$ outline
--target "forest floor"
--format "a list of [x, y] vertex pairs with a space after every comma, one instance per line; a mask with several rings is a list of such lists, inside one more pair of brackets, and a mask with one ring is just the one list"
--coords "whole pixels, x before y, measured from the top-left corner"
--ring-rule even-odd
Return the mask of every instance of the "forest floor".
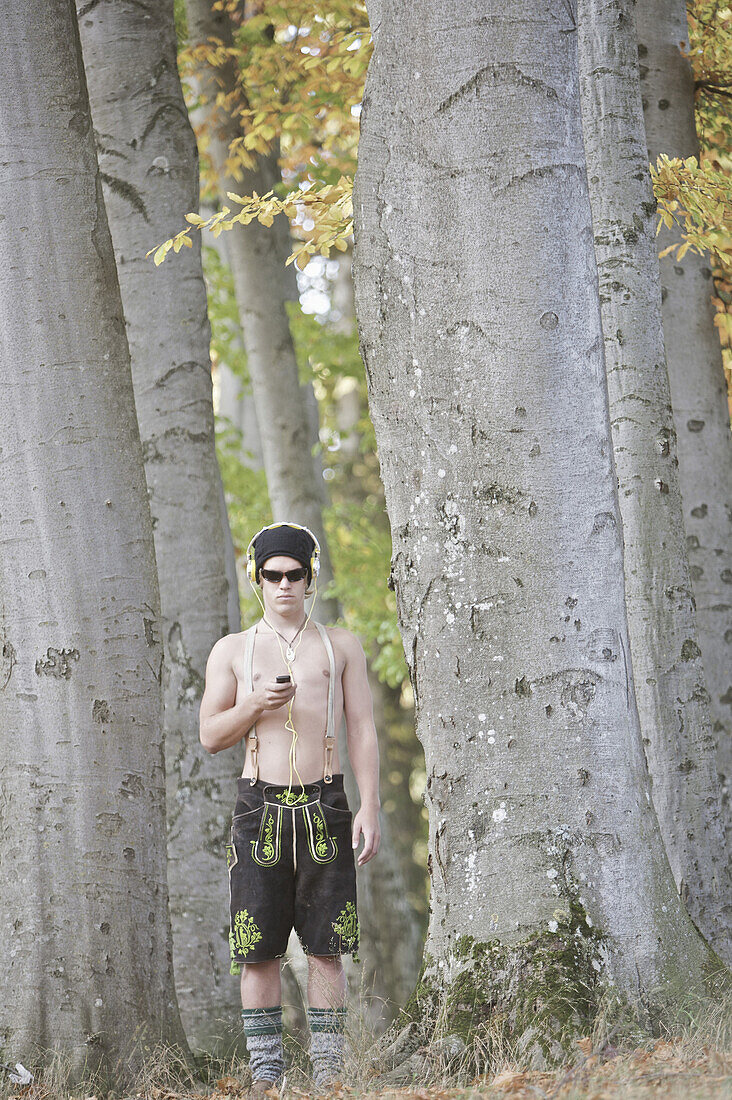
[[[378, 1039], [352, 1036], [344, 1076], [350, 1084], [317, 1094], [305, 1073], [309, 1065], [303, 1046], [287, 1043], [290, 1064], [283, 1093], [271, 1090], [272, 1100], [307, 1100], [315, 1095], [334, 1100], [600, 1100], [732, 1100], [732, 1006], [728, 1000], [706, 1016], [680, 1029], [682, 1033], [644, 1040], [595, 1036], [577, 1040], [572, 1062], [551, 1070], [526, 1068], [510, 1049], [494, 1047], [491, 1059], [482, 1063], [492, 1070], [475, 1076], [475, 1064], [451, 1056], [444, 1062], [445, 1040], [429, 1041], [408, 1062], [385, 1072]], [[247, 1062], [236, 1058], [206, 1064], [205, 1081], [198, 1076], [204, 1065], [197, 1059], [198, 1071], [168, 1048], [154, 1048], [147, 1056], [138, 1075], [119, 1100], [247, 1100], [250, 1080]], [[38, 1068], [32, 1085], [11, 1085], [6, 1074], [0, 1074], [0, 1100], [103, 1100], [104, 1091], [92, 1083], [71, 1088], [62, 1063], [58, 1061], [44, 1069]], [[398, 1083], [398, 1074], [420, 1065], [410, 1084]]]
[[[572, 1065], [549, 1071], [529, 1071], [505, 1063], [497, 1072], [457, 1084], [447, 1073], [439, 1084], [371, 1089], [367, 1087], [337, 1087], [324, 1094], [330, 1100], [501, 1100], [665, 1100], [732, 1100], [732, 1052], [681, 1038], [651, 1041], [644, 1047], [629, 1051], [598, 1054], [588, 1050]], [[126, 1094], [129, 1100], [246, 1100], [248, 1089], [248, 1070], [243, 1062], [235, 1075], [226, 1075], [207, 1087], [170, 1079], [169, 1066], [162, 1072], [160, 1063], [145, 1068], [136, 1089]], [[98, 1100], [85, 1089], [68, 1090], [42, 1073], [32, 1086], [0, 1088], [1, 1100]], [[296, 1072], [286, 1084], [283, 1099], [305, 1100], [316, 1095], [303, 1076]], [[271, 1091], [272, 1099], [281, 1094]]]
[[609, 1058], [590, 1054], [573, 1065], [548, 1072], [505, 1068], [495, 1074], [481, 1076], [468, 1085], [395, 1089], [355, 1093], [345, 1089], [333, 1095], [340, 1099], [358, 1095], [358, 1100], [470, 1100], [481, 1097], [499, 1100], [613, 1100], [620, 1097], [629, 1100], [732, 1100], [732, 1052], [723, 1052], [708, 1048], [692, 1051], [685, 1049], [683, 1041], [658, 1041], [648, 1047], [624, 1054], [619, 1053]]
[[[589, 1052], [574, 1064], [551, 1071], [529, 1071], [505, 1065], [498, 1073], [482, 1075], [471, 1082], [459, 1085], [451, 1083], [448, 1076], [441, 1084], [419, 1087], [389, 1087], [376, 1090], [341, 1088], [327, 1094], [333, 1100], [475, 1100], [482, 1098], [499, 1100], [626, 1100], [732, 1100], [732, 1051], [721, 1051], [708, 1047], [702, 1047], [679, 1040], [657, 1040], [643, 1049], [603, 1056]], [[285, 1091], [296, 1100], [302, 1100], [313, 1095], [312, 1090], [293, 1086]], [[219, 1087], [210, 1100], [238, 1100]], [[224, 1080], [218, 1085], [231, 1088], [232, 1082]]]

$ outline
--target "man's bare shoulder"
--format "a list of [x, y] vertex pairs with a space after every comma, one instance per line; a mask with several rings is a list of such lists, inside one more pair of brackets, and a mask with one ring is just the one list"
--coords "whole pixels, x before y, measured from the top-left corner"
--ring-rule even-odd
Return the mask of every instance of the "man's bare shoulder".
[[228, 660], [233, 660], [236, 655], [240, 651], [245, 639], [246, 631], [241, 631], [225, 635], [216, 641], [211, 650], [209, 656], [209, 662], [221, 663]]
[[360, 640], [357, 635], [346, 628], [338, 626], [327, 626], [328, 634], [335, 648], [347, 661], [363, 654], [363, 650]]

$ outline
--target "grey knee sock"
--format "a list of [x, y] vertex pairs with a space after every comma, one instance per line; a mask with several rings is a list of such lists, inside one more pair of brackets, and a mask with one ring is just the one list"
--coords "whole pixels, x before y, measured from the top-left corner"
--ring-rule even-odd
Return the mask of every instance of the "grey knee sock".
[[282, 1016], [281, 1005], [269, 1008], [245, 1009], [241, 1012], [249, 1057], [249, 1064], [253, 1081], [279, 1082], [284, 1072], [284, 1063], [282, 1039]]
[[324, 1087], [339, 1079], [343, 1071], [345, 1039], [344, 1035], [346, 1012], [346, 1007], [330, 1009], [307, 1008], [307, 1013], [311, 1036], [310, 1054], [313, 1070], [313, 1079], [316, 1086]]

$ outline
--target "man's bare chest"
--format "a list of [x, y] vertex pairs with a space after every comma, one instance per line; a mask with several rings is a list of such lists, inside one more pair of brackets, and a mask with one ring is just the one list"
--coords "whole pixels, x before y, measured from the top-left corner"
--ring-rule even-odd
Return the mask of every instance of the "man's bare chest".
[[[297, 688], [295, 699], [299, 709], [311, 710], [320, 706], [325, 707], [330, 683], [330, 661], [323, 642], [316, 628], [308, 628], [299, 639], [295, 639], [295, 657], [290, 662], [291, 673]], [[284, 655], [287, 649], [286, 641], [277, 639], [271, 632], [262, 633], [258, 630], [255, 637], [252, 661], [252, 687], [256, 691], [280, 675], [288, 675], [288, 668]], [[241, 651], [231, 664], [237, 679], [237, 695], [239, 699], [246, 691], [245, 647], [242, 641]], [[334, 688], [337, 708], [340, 700], [342, 676], [345, 660], [338, 647], [331, 639], [335, 668]]]

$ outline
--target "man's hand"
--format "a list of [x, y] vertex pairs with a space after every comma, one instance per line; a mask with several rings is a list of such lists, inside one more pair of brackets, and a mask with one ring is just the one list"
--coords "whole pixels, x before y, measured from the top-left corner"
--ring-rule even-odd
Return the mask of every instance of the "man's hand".
[[280, 708], [294, 696], [296, 691], [296, 684], [292, 682], [288, 683], [278, 683], [273, 679], [265, 684], [255, 694], [259, 704], [263, 710], [272, 710]]
[[353, 822], [353, 833], [352, 846], [354, 850], [358, 848], [359, 840], [362, 834], [364, 842], [364, 846], [357, 860], [359, 866], [363, 865], [375, 856], [379, 849], [381, 835], [378, 817], [378, 809], [362, 806], [356, 815]]

